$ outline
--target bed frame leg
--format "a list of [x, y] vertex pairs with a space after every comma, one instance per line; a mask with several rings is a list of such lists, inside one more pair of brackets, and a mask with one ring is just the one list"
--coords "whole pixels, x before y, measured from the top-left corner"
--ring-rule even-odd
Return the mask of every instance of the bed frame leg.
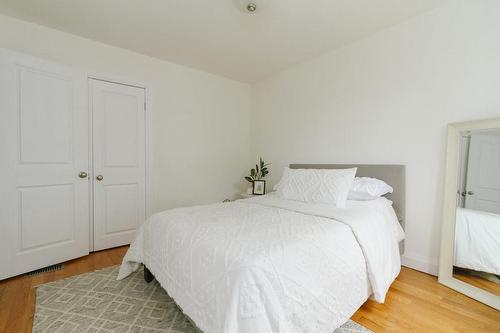
[[153, 274], [150, 272], [148, 268], [144, 265], [144, 279], [147, 283], [151, 282], [154, 278]]

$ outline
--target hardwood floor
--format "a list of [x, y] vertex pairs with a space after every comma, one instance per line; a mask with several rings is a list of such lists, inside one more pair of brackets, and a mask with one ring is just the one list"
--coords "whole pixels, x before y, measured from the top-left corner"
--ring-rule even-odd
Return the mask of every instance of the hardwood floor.
[[35, 291], [34, 286], [53, 281], [114, 265], [120, 264], [122, 259], [126, 252], [127, 246], [93, 253], [89, 255], [65, 263], [63, 269], [30, 277], [22, 275], [12, 278], [6, 280], [0, 281], [0, 333], [18, 333], [31, 332], [34, 312], [35, 298]]
[[[493, 309], [437, 283], [437, 278], [408, 268], [403, 268], [401, 273], [390, 289], [384, 304], [368, 301], [353, 315], [352, 319], [375, 332], [500, 332], [500, 312]], [[122, 247], [93, 253], [84, 257], [65, 263], [65, 267], [61, 270], [42, 274], [32, 277], [20, 276], [5, 280], [0, 282], [0, 333], [18, 333], [31, 332], [35, 299], [34, 286], [40, 284], [91, 271], [113, 265], [119, 264], [127, 248]]]
[[454, 270], [453, 277], [469, 284], [477, 287], [487, 291], [499, 297], [500, 297], [500, 283], [493, 282], [488, 280], [484, 277], [479, 276], [460, 270]]
[[436, 277], [407, 268], [403, 268], [401, 273], [391, 287], [384, 304], [379, 304], [372, 301], [366, 302], [354, 315], [352, 319], [375, 332], [481, 332], [500, 332], [500, 312], [438, 283]]

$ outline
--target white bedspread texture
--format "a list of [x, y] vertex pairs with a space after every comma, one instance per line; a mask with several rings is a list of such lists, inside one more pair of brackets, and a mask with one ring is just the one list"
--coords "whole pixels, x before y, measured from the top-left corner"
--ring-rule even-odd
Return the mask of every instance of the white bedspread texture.
[[262, 197], [221, 204], [175, 209], [156, 214], [143, 224], [125, 257], [118, 278], [124, 278], [144, 263], [176, 302], [201, 330], [207, 333], [323, 332], [330, 333], [350, 318], [372, 293], [377, 301], [382, 302], [389, 287], [400, 270], [398, 239], [402, 233], [395, 217], [391, 220], [382, 208], [352, 206], [340, 209], [324, 205], [301, 204], [267, 195]]

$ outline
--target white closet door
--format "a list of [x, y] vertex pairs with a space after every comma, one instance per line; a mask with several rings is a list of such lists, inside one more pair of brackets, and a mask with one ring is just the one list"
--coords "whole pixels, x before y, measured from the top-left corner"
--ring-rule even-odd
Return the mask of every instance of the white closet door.
[[89, 199], [90, 183], [88, 177], [79, 178], [79, 172], [89, 173], [87, 80], [84, 74], [76, 70], [5, 50], [0, 50], [0, 175], [1, 179], [0, 194], [0, 279], [16, 275], [88, 254], [89, 244]]
[[93, 135], [94, 223], [94, 251], [131, 243], [136, 229], [145, 219], [145, 89], [97, 80], [90, 80], [92, 95]]

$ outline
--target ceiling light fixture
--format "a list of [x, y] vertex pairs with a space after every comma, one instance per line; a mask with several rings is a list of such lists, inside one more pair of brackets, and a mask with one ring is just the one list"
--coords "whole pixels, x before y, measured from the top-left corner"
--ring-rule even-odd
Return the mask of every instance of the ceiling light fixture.
[[246, 6], [247, 11], [252, 13], [256, 11], [257, 7], [257, 5], [253, 3], [251, 3], [247, 4], [247, 8]]
[[234, 3], [239, 10], [245, 13], [247, 13], [252, 14], [256, 12], [258, 8], [260, 8], [258, 1], [259, 0], [233, 0]]

